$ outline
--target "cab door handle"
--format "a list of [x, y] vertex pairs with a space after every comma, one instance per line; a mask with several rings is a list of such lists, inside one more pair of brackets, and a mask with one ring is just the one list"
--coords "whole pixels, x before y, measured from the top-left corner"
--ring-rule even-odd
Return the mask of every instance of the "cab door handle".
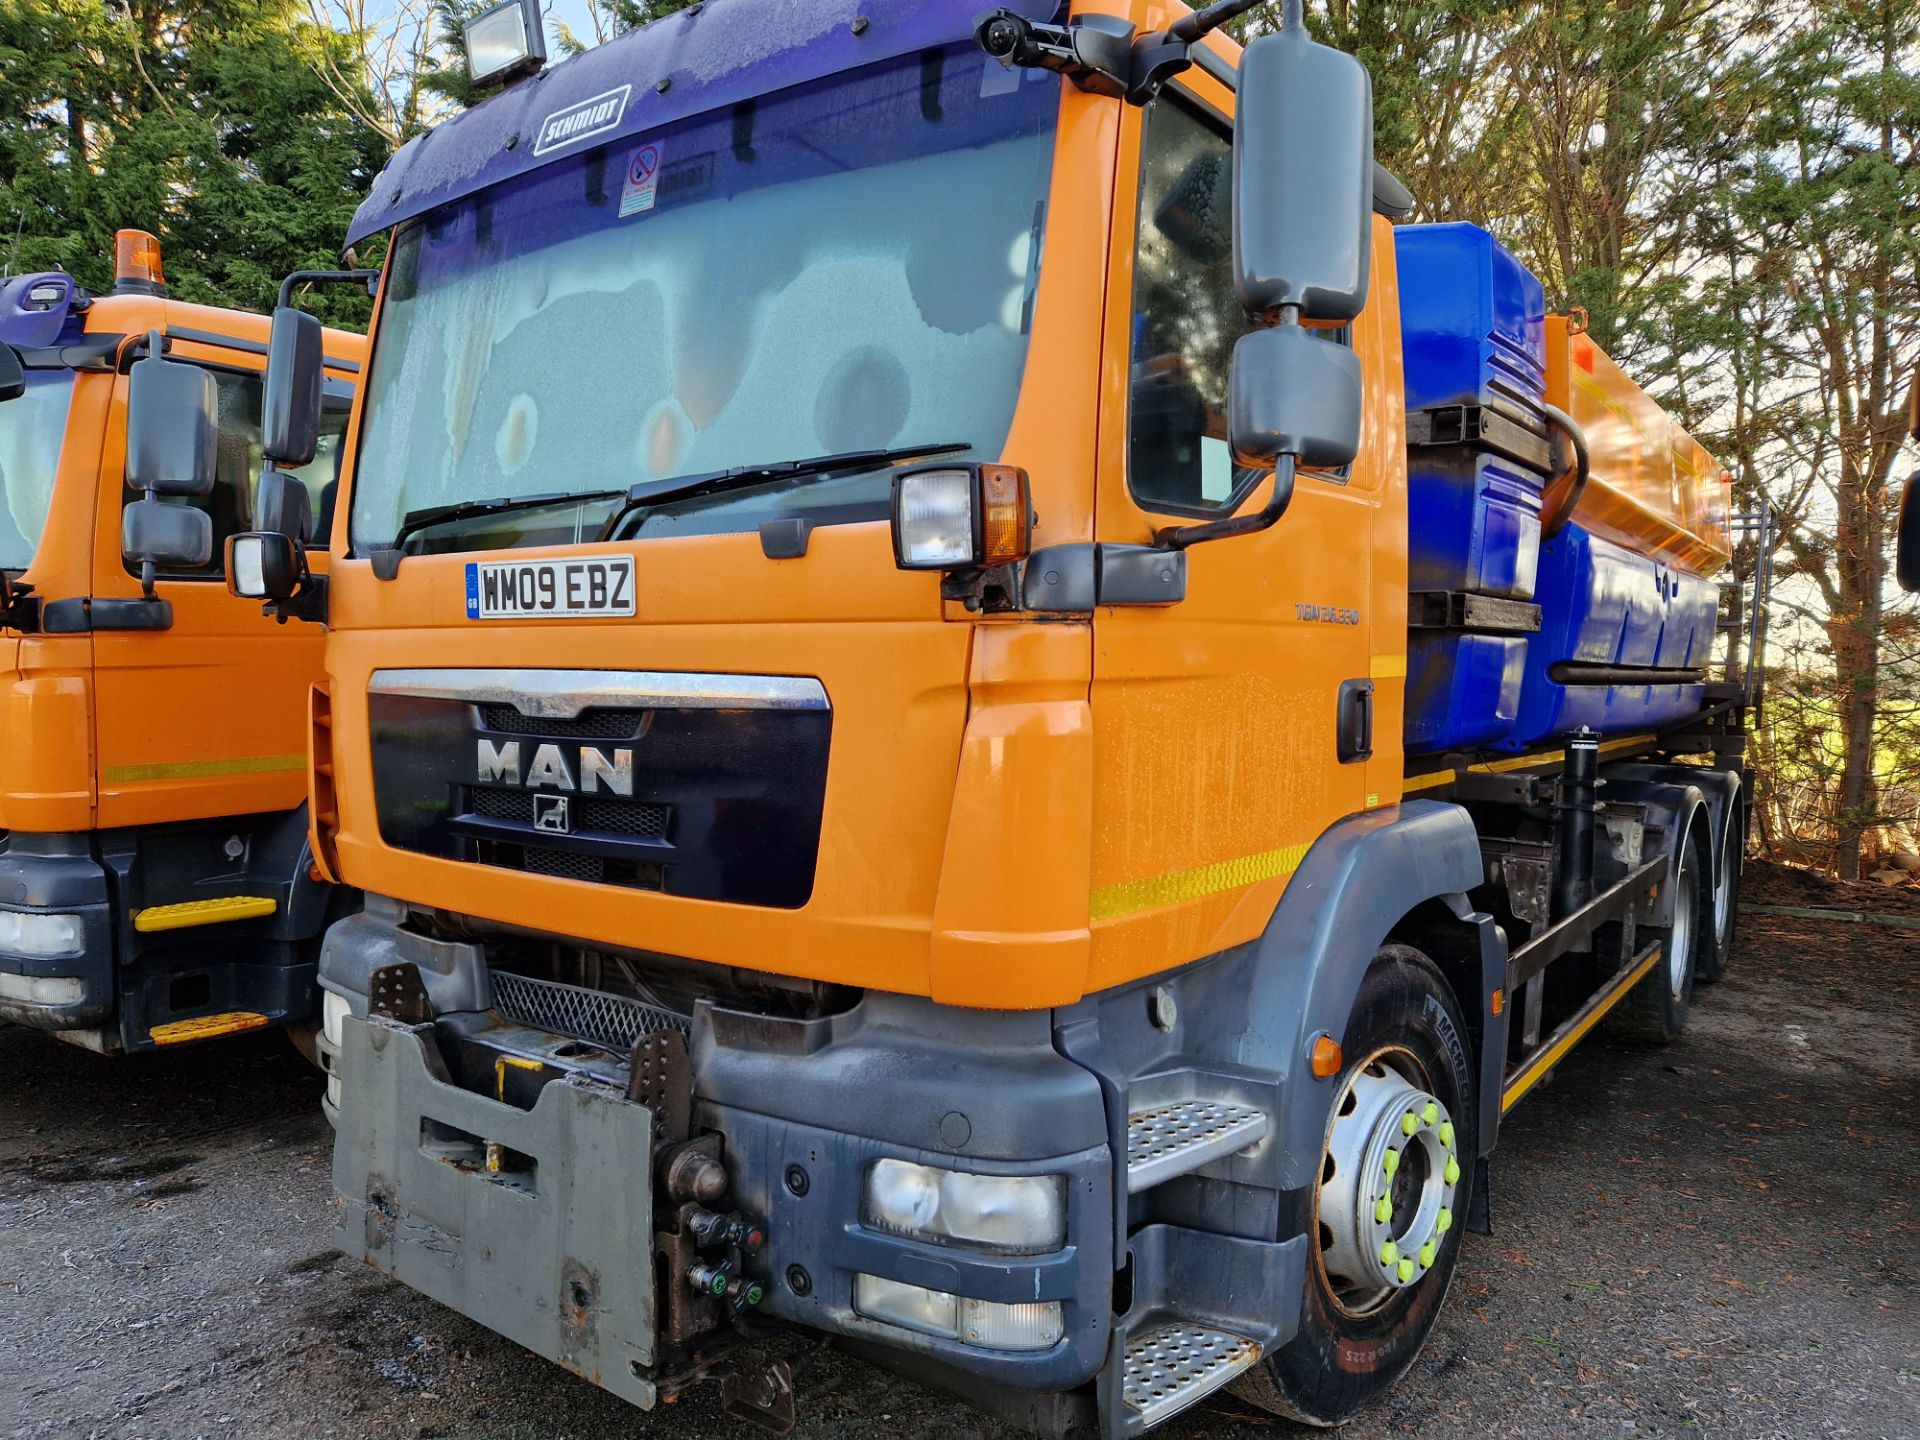
[[1341, 683], [1337, 697], [1336, 728], [1337, 759], [1342, 765], [1370, 759], [1373, 749], [1374, 683], [1369, 679], [1351, 679]]

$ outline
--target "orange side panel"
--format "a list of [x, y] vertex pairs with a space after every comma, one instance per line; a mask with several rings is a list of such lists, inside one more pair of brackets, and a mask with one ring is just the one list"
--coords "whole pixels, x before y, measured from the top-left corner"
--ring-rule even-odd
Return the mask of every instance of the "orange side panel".
[[1028, 1008], [1073, 1002], [1084, 992], [1090, 933], [1087, 909], [1094, 745], [1090, 687], [1092, 627], [1082, 622], [1052, 625], [983, 625], [977, 628], [970, 694], [973, 706], [963, 743], [936, 907], [930, 965], [932, 998], [946, 1003], [991, 1008]]
[[16, 657], [15, 668], [0, 677], [0, 752], [4, 756], [4, 791], [0, 791], [0, 829], [43, 832], [85, 831], [93, 826], [93, 754], [89, 713], [92, 696], [87, 663], [89, 644], [86, 636], [9, 639], [5, 652]]
[[[1587, 335], [1572, 332], [1566, 316], [1547, 317], [1547, 401], [1567, 411], [1585, 430], [1591, 454], [1591, 479], [1573, 518], [1584, 528], [1641, 554], [1654, 556], [1703, 577], [1715, 573], [1729, 561], [1730, 478], [1708, 452], [1643, 391]], [[1543, 508], [1551, 512], [1557, 498], [1551, 489]]]

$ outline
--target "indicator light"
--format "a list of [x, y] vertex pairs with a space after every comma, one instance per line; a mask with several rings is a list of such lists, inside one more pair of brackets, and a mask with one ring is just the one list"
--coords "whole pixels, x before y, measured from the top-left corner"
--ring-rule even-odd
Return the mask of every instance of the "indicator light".
[[1321, 1079], [1331, 1078], [1340, 1072], [1344, 1059], [1341, 1047], [1330, 1035], [1322, 1033], [1313, 1040], [1310, 1056], [1311, 1073]]

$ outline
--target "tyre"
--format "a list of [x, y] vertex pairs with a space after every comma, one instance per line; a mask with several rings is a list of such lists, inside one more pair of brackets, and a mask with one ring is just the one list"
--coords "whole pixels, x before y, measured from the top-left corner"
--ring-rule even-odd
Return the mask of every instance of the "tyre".
[[1283, 1200], [1281, 1234], [1306, 1233], [1310, 1242], [1299, 1330], [1235, 1383], [1239, 1394], [1263, 1408], [1309, 1424], [1336, 1425], [1379, 1400], [1416, 1360], [1434, 1324], [1458, 1258], [1475, 1157], [1473, 1066], [1464, 1023], [1446, 981], [1426, 957], [1407, 946], [1385, 946], [1371, 963], [1341, 1040], [1348, 1065], [1329, 1091], [1333, 1098], [1318, 1185]]
[[1743, 854], [1743, 838], [1737, 811], [1730, 811], [1721, 844], [1720, 883], [1714, 886], [1706, 910], [1710, 924], [1706, 942], [1700, 946], [1695, 971], [1696, 983], [1714, 983], [1724, 976], [1730, 964], [1736, 936], [1739, 880]]
[[1683, 846], [1672, 880], [1672, 923], [1666, 927], [1650, 927], [1642, 933], [1659, 942], [1662, 950], [1652, 969], [1609, 1014], [1609, 1026], [1616, 1034], [1642, 1043], [1665, 1044], [1677, 1038], [1685, 1028], [1692, 996], [1699, 949], [1711, 923], [1711, 898], [1704, 880], [1704, 845], [1694, 837], [1710, 832], [1703, 812]]

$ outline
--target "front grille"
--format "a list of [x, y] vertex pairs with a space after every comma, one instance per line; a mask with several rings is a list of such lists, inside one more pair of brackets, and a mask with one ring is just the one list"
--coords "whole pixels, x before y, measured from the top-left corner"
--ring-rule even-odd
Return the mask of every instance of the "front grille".
[[523, 846], [524, 867], [531, 872], [551, 876], [598, 883], [604, 878], [605, 860], [600, 856], [535, 846]]
[[627, 997], [496, 970], [492, 974], [494, 1008], [502, 1017], [516, 1023], [593, 1042], [625, 1054], [641, 1036], [670, 1028], [690, 1034], [690, 1021], [684, 1016]]
[[639, 733], [648, 712], [634, 708], [590, 708], [573, 718], [553, 718], [525, 715], [512, 705], [488, 704], [479, 707], [485, 729], [500, 733], [560, 738], [600, 739], [631, 739]]
[[[574, 830], [644, 837], [663, 837], [666, 832], [671, 807], [615, 797], [573, 795], [570, 799]], [[470, 787], [468, 793], [469, 813], [482, 818], [511, 821], [531, 826], [534, 822], [532, 792], [489, 787]]]
[[658, 891], [665, 889], [665, 867], [656, 862], [577, 852], [545, 846], [484, 839], [478, 842], [473, 857], [478, 863], [542, 875], [641, 890]]

